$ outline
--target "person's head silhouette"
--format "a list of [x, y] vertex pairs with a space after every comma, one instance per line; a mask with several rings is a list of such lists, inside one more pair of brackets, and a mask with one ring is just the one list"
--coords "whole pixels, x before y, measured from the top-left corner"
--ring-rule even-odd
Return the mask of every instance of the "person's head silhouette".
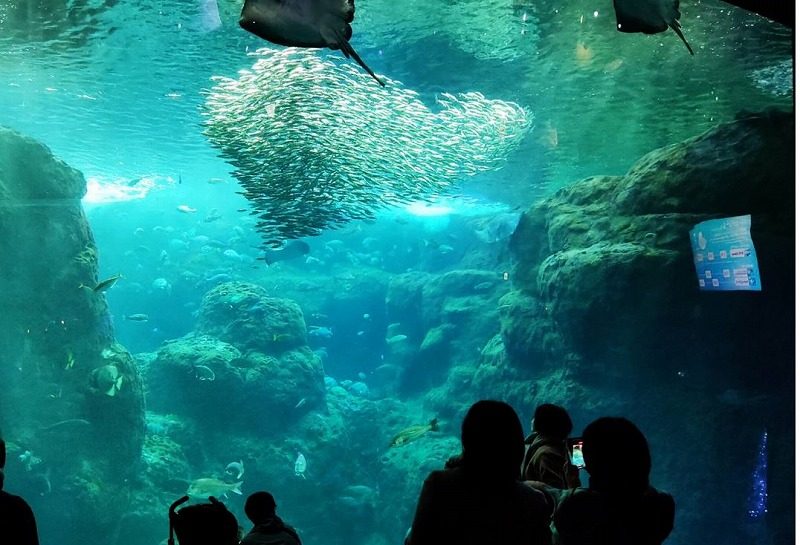
[[275, 518], [276, 514], [276, 503], [273, 496], [269, 492], [263, 491], [252, 493], [247, 499], [244, 507], [245, 513], [251, 522], [255, 525], [261, 524]]
[[518, 479], [519, 467], [524, 455], [524, 436], [522, 426], [516, 413], [511, 406], [503, 402], [492, 400], [481, 400], [473, 405], [467, 413], [462, 424], [462, 457], [464, 466], [477, 473], [494, 479], [513, 480]]
[[180, 545], [237, 545], [239, 541], [239, 532], [238, 523], [234, 515], [220, 502], [213, 497], [209, 497], [210, 503], [197, 504], [188, 506], [177, 511], [170, 509], [170, 522]]
[[651, 459], [648, 443], [642, 432], [630, 421], [621, 417], [602, 417], [589, 424], [583, 432], [583, 452], [586, 469], [590, 476], [590, 487], [600, 491], [627, 493], [643, 493], [649, 486], [649, 475], [651, 468]]
[[562, 407], [550, 403], [539, 405], [535, 410], [532, 424], [533, 430], [541, 435], [560, 440], [566, 439], [572, 431], [573, 423], [567, 411]]

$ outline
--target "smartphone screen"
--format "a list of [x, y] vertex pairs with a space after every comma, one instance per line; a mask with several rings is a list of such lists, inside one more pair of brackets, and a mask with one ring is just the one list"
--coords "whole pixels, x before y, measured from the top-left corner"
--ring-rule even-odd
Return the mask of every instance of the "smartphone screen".
[[583, 440], [577, 440], [570, 444], [570, 457], [571, 463], [581, 469], [585, 467], [582, 449], [583, 449]]

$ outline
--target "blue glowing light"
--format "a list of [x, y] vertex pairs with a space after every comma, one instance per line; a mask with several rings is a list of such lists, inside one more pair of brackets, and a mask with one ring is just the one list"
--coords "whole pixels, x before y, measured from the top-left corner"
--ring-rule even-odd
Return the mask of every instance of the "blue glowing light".
[[767, 441], [768, 434], [765, 428], [761, 436], [758, 449], [756, 464], [752, 474], [752, 485], [751, 494], [748, 504], [748, 514], [751, 519], [761, 519], [767, 512], [767, 502], [768, 498], [767, 481], [767, 469], [768, 469], [767, 456], [768, 452]]

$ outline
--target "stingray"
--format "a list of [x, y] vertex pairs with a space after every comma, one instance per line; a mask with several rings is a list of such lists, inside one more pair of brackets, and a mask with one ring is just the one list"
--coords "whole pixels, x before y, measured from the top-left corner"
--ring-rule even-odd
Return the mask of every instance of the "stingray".
[[295, 47], [341, 49], [346, 58], [352, 58], [381, 85], [386, 86], [364, 62], [349, 43], [352, 33], [351, 23], [354, 18], [354, 0], [245, 0], [239, 22], [241, 27], [265, 40], [280, 45]]
[[614, 5], [617, 21], [617, 29], [622, 32], [652, 34], [663, 32], [669, 27], [673, 29], [689, 50], [690, 54], [694, 54], [692, 49], [682, 32], [680, 22], [679, 0], [614, 0]]

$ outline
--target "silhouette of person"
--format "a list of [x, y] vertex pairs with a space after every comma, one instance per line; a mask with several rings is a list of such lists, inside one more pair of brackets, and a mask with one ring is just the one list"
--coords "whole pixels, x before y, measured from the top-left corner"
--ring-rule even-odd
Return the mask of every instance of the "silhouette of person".
[[261, 491], [252, 494], [247, 498], [244, 508], [247, 516], [254, 525], [252, 529], [241, 541], [241, 545], [301, 545], [301, 541], [295, 529], [284, 523], [276, 513], [276, 503], [273, 496], [269, 492]]
[[462, 454], [448, 461], [444, 470], [433, 471], [424, 482], [411, 528], [406, 538], [406, 545], [479, 545], [491, 544], [514, 545], [550, 544], [549, 513], [543, 493], [524, 485], [520, 480], [519, 470], [524, 454], [524, 435], [518, 416], [508, 404], [492, 400], [482, 400], [472, 406], [463, 420], [461, 436]]
[[28, 504], [22, 497], [11, 494], [3, 490], [4, 480], [4, 471], [7, 453], [5, 442], [0, 432], [0, 543], [11, 545], [38, 545], [39, 541], [36, 521], [32, 510]]
[[557, 532], [556, 544], [565, 545], [657, 545], [663, 542], [671, 532], [674, 524], [675, 504], [672, 496], [654, 489], [649, 482], [651, 459], [648, 443], [640, 430], [629, 420], [619, 417], [603, 417], [589, 424], [583, 432], [583, 455], [589, 477], [589, 488], [578, 488], [563, 494], [554, 515], [554, 521]]
[[[174, 503], [170, 509], [170, 528], [178, 539], [179, 545], [237, 545], [239, 541], [239, 527], [235, 516], [219, 501], [213, 497], [209, 497], [209, 503], [196, 504], [188, 506], [176, 511], [175, 507], [189, 499], [185, 496]], [[172, 534], [168, 543], [172, 544]]]
[[572, 488], [580, 486], [580, 480], [578, 476], [578, 468], [570, 462], [567, 440], [573, 426], [572, 421], [567, 411], [562, 407], [551, 404], [542, 404], [537, 407], [531, 422], [532, 433], [524, 440], [527, 446], [522, 466], [522, 479], [528, 481], [538, 481], [555, 488], [562, 489]]

